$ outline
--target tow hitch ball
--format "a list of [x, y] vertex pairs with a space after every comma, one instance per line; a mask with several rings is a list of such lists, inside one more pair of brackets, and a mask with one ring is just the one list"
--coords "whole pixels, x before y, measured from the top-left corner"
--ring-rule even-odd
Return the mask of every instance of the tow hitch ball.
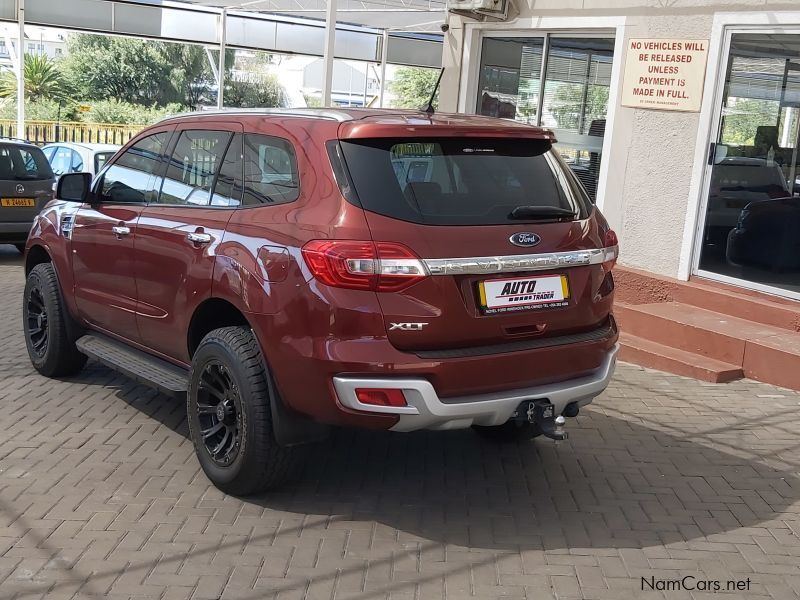
[[536, 425], [543, 435], [554, 440], [566, 440], [569, 434], [563, 429], [566, 421], [563, 415], [554, 416], [554, 406], [546, 400], [524, 401], [512, 417], [520, 423], [530, 423]]

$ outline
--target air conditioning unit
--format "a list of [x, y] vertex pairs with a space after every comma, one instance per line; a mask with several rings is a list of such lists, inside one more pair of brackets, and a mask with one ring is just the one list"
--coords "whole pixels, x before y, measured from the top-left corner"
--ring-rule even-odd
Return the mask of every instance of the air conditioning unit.
[[480, 20], [490, 19], [504, 21], [508, 19], [509, 5], [511, 0], [447, 0], [447, 8], [449, 12]]

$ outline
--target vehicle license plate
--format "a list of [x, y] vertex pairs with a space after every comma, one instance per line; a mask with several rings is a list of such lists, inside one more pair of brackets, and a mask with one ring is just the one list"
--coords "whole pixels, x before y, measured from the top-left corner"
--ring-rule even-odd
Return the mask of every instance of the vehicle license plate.
[[479, 293], [481, 309], [487, 314], [551, 307], [567, 306], [570, 295], [567, 275], [549, 275], [541, 276], [488, 280], [479, 282]]
[[36, 204], [34, 198], [2, 198], [0, 201], [0, 206], [5, 207], [35, 207]]

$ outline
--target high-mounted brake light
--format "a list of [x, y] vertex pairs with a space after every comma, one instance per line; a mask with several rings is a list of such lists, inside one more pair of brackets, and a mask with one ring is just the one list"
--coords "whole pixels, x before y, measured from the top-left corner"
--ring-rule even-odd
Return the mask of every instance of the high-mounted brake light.
[[302, 253], [305, 261], [315, 278], [322, 283], [334, 287], [389, 292], [400, 291], [427, 277], [428, 273], [421, 259], [401, 243], [346, 240], [312, 240], [303, 246]]
[[612, 229], [607, 229], [604, 240], [604, 250], [605, 254], [603, 263], [602, 265], [605, 271], [611, 271], [615, 265], [619, 254], [618, 238], [616, 234]]

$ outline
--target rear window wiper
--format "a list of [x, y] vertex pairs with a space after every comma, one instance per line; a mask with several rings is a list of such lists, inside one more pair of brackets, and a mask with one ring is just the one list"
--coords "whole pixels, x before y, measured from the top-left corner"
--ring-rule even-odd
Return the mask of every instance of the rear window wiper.
[[514, 220], [574, 220], [576, 216], [575, 212], [571, 210], [558, 207], [538, 206], [520, 206], [513, 209], [507, 218]]

